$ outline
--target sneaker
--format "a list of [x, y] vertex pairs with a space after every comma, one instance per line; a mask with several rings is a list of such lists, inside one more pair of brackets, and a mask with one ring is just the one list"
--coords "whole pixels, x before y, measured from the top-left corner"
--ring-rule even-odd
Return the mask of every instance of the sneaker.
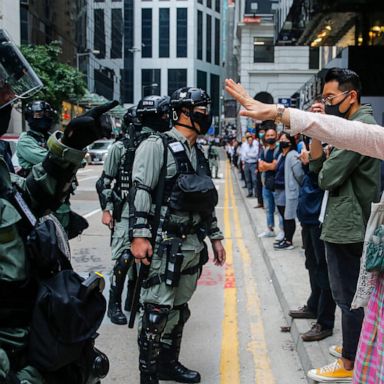
[[284, 231], [281, 231], [277, 234], [276, 239], [277, 241], [281, 241], [284, 240], [285, 236], [285, 235]]
[[279, 243], [280, 244], [275, 244], [274, 247], [275, 250], [290, 250], [294, 249], [294, 248], [293, 244], [288, 242], [285, 240], [284, 240]]
[[351, 383], [353, 375], [353, 370], [345, 370], [342, 359], [337, 359], [336, 361], [330, 364], [320, 368], [314, 369], [309, 370], [307, 374], [309, 378], [315, 381], [322, 383]]
[[275, 240], [273, 244], [274, 246], [275, 248], [275, 246], [280, 244], [280, 243], [284, 241], [285, 240]]
[[309, 309], [307, 305], [303, 305], [305, 306], [299, 308], [296, 310], [290, 310], [288, 314], [289, 314], [290, 317], [298, 319], [315, 319], [317, 318], [315, 313], [314, 313]]
[[303, 341], [308, 342], [315, 341], [319, 341], [324, 339], [332, 335], [334, 330], [330, 329], [322, 329], [324, 328], [320, 325], [322, 324], [314, 323], [311, 329], [305, 333], [301, 335]]
[[272, 230], [267, 230], [263, 232], [258, 235], [259, 238], [268, 238], [275, 237], [275, 232]]
[[341, 358], [342, 356], [342, 346], [340, 345], [333, 345], [329, 347], [329, 353], [333, 356], [337, 358]]

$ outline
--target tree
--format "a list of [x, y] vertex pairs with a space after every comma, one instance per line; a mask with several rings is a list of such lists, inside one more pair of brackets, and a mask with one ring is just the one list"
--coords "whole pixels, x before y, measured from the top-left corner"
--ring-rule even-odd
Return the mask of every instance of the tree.
[[44, 86], [40, 92], [33, 99], [42, 99], [50, 103], [53, 108], [60, 114], [63, 100], [78, 99], [84, 95], [86, 89], [82, 73], [69, 65], [59, 62], [58, 57], [62, 52], [60, 42], [51, 42], [50, 44], [44, 45], [29, 45], [20, 47], [22, 52], [37, 74], [40, 78]]

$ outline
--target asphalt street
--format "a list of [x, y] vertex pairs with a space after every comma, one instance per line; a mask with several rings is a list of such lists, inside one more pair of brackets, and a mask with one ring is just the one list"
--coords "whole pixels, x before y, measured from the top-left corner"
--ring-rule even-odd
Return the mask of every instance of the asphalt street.
[[[226, 237], [227, 262], [225, 267], [217, 267], [213, 265], [210, 251], [210, 261], [205, 267], [196, 292], [190, 303], [192, 315], [185, 328], [181, 354], [181, 362], [190, 368], [199, 370], [202, 376], [202, 383], [211, 384], [246, 384], [250, 383], [269, 384], [298, 384], [307, 382], [289, 333], [282, 333], [279, 327], [287, 325], [249, 222], [242, 196], [234, 179], [234, 174], [228, 163], [221, 160], [220, 179], [214, 180], [220, 196], [217, 212], [220, 226]], [[78, 172], [79, 187], [71, 200], [73, 209], [88, 219], [90, 226], [80, 237], [71, 241], [72, 261], [75, 270], [85, 277], [91, 271], [97, 271], [104, 274], [107, 284], [104, 294], [108, 296], [109, 275], [112, 265], [110, 254], [110, 230], [101, 224], [101, 213], [95, 187], [95, 183], [102, 171], [102, 165], [86, 167]], [[113, 325], [105, 316], [96, 345], [109, 356], [111, 366], [110, 371], [103, 383], [139, 383], [137, 339], [137, 330], [131, 330], [126, 326]]]

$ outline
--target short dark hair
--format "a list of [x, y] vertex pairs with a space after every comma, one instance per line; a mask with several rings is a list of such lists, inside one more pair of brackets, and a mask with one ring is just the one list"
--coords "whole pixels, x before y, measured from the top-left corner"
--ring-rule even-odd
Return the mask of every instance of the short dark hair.
[[327, 71], [324, 79], [325, 83], [333, 81], [337, 81], [339, 85], [338, 87], [342, 92], [355, 90], [357, 93], [358, 102], [360, 103], [361, 92], [362, 88], [360, 77], [353, 71], [349, 69], [339, 68], [332, 68]]
[[289, 151], [294, 150], [296, 150], [297, 146], [296, 144], [295, 137], [290, 135], [290, 134], [284, 131], [280, 133], [280, 139], [282, 135], [286, 136], [289, 141], [291, 145], [289, 149]]
[[271, 130], [275, 132], [276, 136], [277, 134], [277, 130], [274, 128], [270, 127], [270, 128], [265, 129], [265, 134], [267, 134], [267, 132], [271, 131]]

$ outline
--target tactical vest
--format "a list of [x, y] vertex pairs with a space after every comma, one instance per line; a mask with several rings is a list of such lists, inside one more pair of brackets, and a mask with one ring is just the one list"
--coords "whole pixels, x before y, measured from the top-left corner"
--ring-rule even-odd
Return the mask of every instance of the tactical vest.
[[211, 174], [208, 162], [200, 148], [196, 147], [197, 169], [194, 169], [190, 161], [183, 145], [175, 139], [171, 138], [167, 136], [167, 145], [174, 158], [177, 170], [175, 175], [171, 178], [166, 179], [163, 204], [167, 206], [172, 210], [192, 213], [211, 214], [218, 202], [218, 194], [214, 184], [211, 178]]

